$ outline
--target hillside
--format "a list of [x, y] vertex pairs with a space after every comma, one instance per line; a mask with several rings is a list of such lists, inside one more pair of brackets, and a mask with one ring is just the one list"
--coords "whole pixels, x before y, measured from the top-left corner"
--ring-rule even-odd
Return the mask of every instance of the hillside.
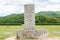
[[42, 11], [37, 13], [39, 14], [37, 15], [41, 15], [53, 17], [59, 17], [60, 15], [60, 11]]
[[[60, 15], [59, 17], [60, 13], [60, 12], [47, 11], [46, 12], [44, 11], [45, 12], [41, 11], [43, 12], [38, 12], [35, 17], [35, 21], [37, 25], [44, 24], [60, 24]], [[24, 24], [24, 14], [23, 13], [21, 14], [12, 14], [7, 16], [1, 17], [0, 18], [0, 24], [10, 24], [12, 25], [19, 24], [17, 25]]]

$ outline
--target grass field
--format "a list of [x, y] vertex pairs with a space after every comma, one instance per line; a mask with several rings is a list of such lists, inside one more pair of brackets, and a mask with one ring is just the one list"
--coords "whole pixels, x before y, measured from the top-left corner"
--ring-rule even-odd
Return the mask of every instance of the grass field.
[[[4, 40], [6, 38], [11, 36], [15, 36], [16, 34], [16, 30], [20, 30], [24, 28], [24, 26], [23, 25], [15, 26], [17, 25], [13, 26], [9, 25], [11, 26], [6, 25], [8, 26], [4, 25], [2, 26], [1, 24], [0, 26], [0, 40]], [[49, 36], [54, 37], [52, 36], [56, 37], [60, 37], [60, 34], [53, 34], [53, 32], [60, 32], [60, 25], [36, 25], [35, 29], [36, 28], [37, 29], [44, 28], [48, 30], [49, 34]]]

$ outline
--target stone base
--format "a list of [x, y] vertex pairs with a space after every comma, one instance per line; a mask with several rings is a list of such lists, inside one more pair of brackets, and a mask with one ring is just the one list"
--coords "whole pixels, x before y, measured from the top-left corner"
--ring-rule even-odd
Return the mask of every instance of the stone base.
[[48, 31], [43, 29], [39, 30], [23, 30], [17, 31], [17, 38], [22, 39], [22, 38], [33, 39], [38, 39], [41, 38], [39, 39], [46, 38], [48, 37]]
[[22, 38], [24, 39], [16, 39], [19, 40], [42, 40], [40, 39], [28, 39]]

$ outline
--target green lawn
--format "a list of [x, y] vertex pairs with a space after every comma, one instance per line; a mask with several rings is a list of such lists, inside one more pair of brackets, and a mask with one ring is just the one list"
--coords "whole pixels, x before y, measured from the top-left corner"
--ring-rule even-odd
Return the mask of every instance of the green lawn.
[[[0, 40], [4, 40], [6, 38], [11, 36], [15, 36], [16, 34], [16, 30], [20, 30], [24, 28], [24, 26], [23, 25], [19, 26], [10, 26], [6, 25], [8, 26], [4, 25], [2, 26], [1, 24], [0, 27]], [[57, 32], [58, 31], [59, 33], [60, 29], [60, 25], [56, 26], [58, 25], [36, 25], [36, 29], [44, 28], [48, 30], [49, 34], [49, 36], [55, 36], [53, 37], [57, 36], [55, 37], [60, 37], [60, 34], [53, 34], [53, 32]]]

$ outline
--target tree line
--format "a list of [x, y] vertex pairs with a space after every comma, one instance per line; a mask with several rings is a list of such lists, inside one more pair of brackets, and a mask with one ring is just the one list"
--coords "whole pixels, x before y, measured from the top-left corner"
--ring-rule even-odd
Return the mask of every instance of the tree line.
[[[0, 18], [0, 25], [5, 25], [3, 24], [8, 25], [19, 25], [24, 24], [24, 14], [23, 13], [21, 14], [12, 14], [7, 16], [1, 17]], [[35, 15], [35, 21], [36, 25], [41, 25], [46, 24], [44, 25], [52, 24], [50, 25], [55, 24], [59, 24], [60, 26], [60, 17], [58, 16], [59, 17], [54, 17], [43, 15], [39, 15], [39, 13], [38, 13], [36, 14]]]

